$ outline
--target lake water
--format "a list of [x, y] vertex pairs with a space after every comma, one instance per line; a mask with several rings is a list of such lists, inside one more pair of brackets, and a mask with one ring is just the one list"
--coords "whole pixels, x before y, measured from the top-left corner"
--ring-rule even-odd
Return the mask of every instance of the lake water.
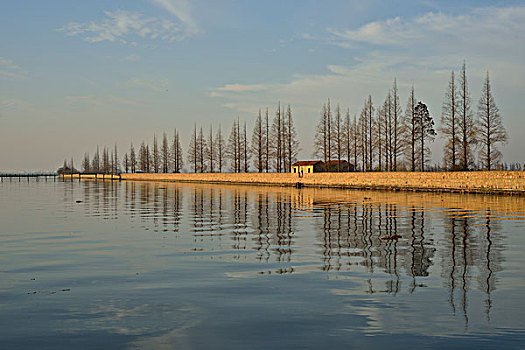
[[[306, 348], [322, 349], [381, 348], [395, 349], [420, 348], [525, 348], [525, 197], [448, 194], [229, 186], [143, 182], [11, 181], [5, 179], [0, 184], [0, 347], [4, 349], [23, 348], [108, 348], [245, 349]], [[395, 233], [401, 236], [397, 241], [382, 238]]]

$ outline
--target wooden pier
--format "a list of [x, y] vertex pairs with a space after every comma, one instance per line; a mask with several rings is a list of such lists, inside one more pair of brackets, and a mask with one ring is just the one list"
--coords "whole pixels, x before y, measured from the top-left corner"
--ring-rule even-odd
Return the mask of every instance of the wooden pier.
[[59, 174], [55, 173], [0, 173], [0, 182], [4, 182], [4, 179], [9, 179], [9, 181], [13, 181], [13, 179], [18, 179], [19, 183], [23, 179], [27, 179], [27, 181], [32, 178], [36, 178], [37, 180], [41, 178], [42, 178], [46, 181], [52, 178], [55, 182]]

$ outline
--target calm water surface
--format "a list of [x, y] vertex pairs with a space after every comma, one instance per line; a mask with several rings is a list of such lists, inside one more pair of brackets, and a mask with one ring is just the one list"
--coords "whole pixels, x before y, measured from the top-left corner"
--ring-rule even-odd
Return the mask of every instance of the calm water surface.
[[[473, 195], [429, 194], [200, 185], [136, 182], [4, 181], [0, 184], [0, 348], [192, 348], [196, 349], [349, 348], [523, 348], [525, 343], [525, 198]], [[396, 241], [381, 239], [393, 232], [402, 236]]]

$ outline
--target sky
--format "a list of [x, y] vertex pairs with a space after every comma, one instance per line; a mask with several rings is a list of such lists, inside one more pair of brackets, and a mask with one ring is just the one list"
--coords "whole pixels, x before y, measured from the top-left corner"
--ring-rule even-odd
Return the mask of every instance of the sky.
[[[506, 162], [525, 162], [525, 120], [521, 103], [525, 93], [525, 1], [342, 1], [151, 0], [49, 0], [3, 0], [0, 20], [0, 171], [54, 171], [67, 159], [73, 158], [78, 165], [86, 151], [93, 154], [97, 147], [117, 145], [121, 157], [131, 143], [152, 142], [155, 133], [159, 138], [165, 131], [170, 138], [175, 127], [180, 131], [183, 149], [187, 149], [194, 122], [206, 131], [211, 126], [228, 134], [234, 119], [246, 121], [250, 132], [259, 109], [269, 108], [273, 117], [278, 101], [291, 106], [301, 144], [300, 159], [312, 159], [312, 142], [322, 106], [327, 99], [358, 116], [369, 93], [375, 105], [381, 104], [396, 78], [403, 110], [413, 84], [417, 99], [423, 101], [438, 124], [445, 92], [451, 71], [458, 72], [465, 60], [473, 107], [476, 111], [484, 77], [489, 72], [495, 98], [509, 134], [509, 144], [501, 148]], [[433, 162], [440, 162], [442, 141], [438, 136], [433, 146]]]

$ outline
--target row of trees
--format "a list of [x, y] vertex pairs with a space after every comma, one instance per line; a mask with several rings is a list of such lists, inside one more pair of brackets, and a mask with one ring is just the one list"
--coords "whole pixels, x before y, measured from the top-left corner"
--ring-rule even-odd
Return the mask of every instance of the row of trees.
[[241, 124], [239, 119], [234, 120], [228, 139], [224, 140], [220, 126], [214, 136], [212, 125], [206, 135], [201, 126], [198, 131], [195, 124], [188, 151], [188, 161], [191, 165], [194, 172], [222, 172], [227, 164], [232, 172], [250, 172], [250, 162], [257, 172], [287, 172], [296, 160], [299, 149], [299, 143], [293, 120], [291, 106], [281, 107], [280, 102], [270, 125], [269, 111], [267, 107], [264, 118], [260, 109], [256, 120], [251, 139], [251, 144], [249, 144], [246, 123]]
[[[490, 170], [501, 166], [501, 153], [497, 146], [507, 142], [507, 134], [493, 96], [488, 72], [484, 81], [476, 115], [472, 110], [465, 62], [456, 78], [453, 70], [444, 96], [439, 127], [435, 128], [435, 123], [425, 103], [417, 100], [414, 87], [410, 91], [404, 114], [401, 105], [397, 83], [395, 79], [383, 102], [375, 106], [370, 95], [365, 100], [359, 116], [350, 114], [350, 109], [343, 110], [338, 104], [333, 108], [330, 99], [323, 105], [314, 140], [314, 155], [325, 162], [336, 161], [340, 166], [342, 160], [347, 160], [359, 171], [426, 171], [431, 156], [429, 144], [439, 132], [444, 141], [442, 170], [468, 170], [478, 168]], [[192, 172], [248, 172], [252, 170], [259, 172], [288, 172], [296, 160], [300, 147], [290, 105], [284, 106], [279, 103], [272, 118], [267, 107], [264, 112], [259, 110], [249, 143], [246, 122], [242, 123], [237, 117], [233, 122], [229, 136], [225, 141], [220, 124], [215, 133], [211, 125], [206, 131], [201, 127], [194, 126], [186, 156], [188, 164]], [[179, 133], [176, 129], [170, 141], [164, 132], [160, 144], [155, 134], [151, 145], [142, 142], [136, 151], [133, 143], [120, 162], [116, 145], [111, 149], [104, 147], [101, 153], [98, 147], [92, 159], [87, 152], [82, 162], [82, 170], [86, 172], [182, 172], [184, 162]]]
[[[344, 114], [338, 104], [333, 112], [330, 100], [323, 105], [315, 136], [314, 155], [327, 162], [334, 160], [340, 161], [345, 159], [354, 164], [357, 170], [368, 171], [376, 170], [381, 171], [415, 170], [424, 171], [430, 159], [429, 143], [433, 141], [437, 134], [434, 121], [425, 103], [416, 100], [414, 86], [410, 91], [404, 115], [401, 108], [396, 79], [388, 92], [383, 103], [375, 108], [370, 95], [366, 98], [359, 117], [355, 115], [351, 119], [349, 108]], [[476, 119], [471, 107], [471, 99], [468, 87], [465, 64], [463, 64], [457, 83], [453, 71], [446, 91], [442, 109], [441, 124], [437, 129], [444, 139], [443, 161], [444, 169], [451, 170], [467, 170], [476, 168], [475, 153], [479, 154], [479, 167], [488, 170], [500, 165], [501, 153], [496, 146], [507, 141], [507, 134], [493, 96], [488, 73], [484, 81]]]

